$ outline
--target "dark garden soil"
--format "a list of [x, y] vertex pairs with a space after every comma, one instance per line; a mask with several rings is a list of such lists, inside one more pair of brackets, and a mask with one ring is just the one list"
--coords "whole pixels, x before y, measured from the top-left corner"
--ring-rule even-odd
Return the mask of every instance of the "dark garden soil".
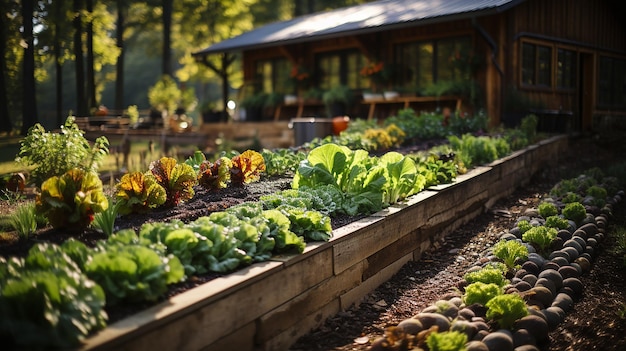
[[[614, 141], [607, 143], [587, 137], [570, 140], [570, 149], [560, 156], [559, 165], [545, 169], [534, 177], [528, 185], [515, 191], [512, 195], [496, 203], [494, 207], [447, 236], [446, 241], [439, 242], [418, 261], [407, 263], [394, 277], [364, 298], [359, 304], [329, 319], [319, 328], [300, 338], [292, 347], [292, 351], [327, 350], [367, 350], [371, 342], [383, 335], [386, 328], [414, 315], [441, 298], [457, 293], [456, 287], [465, 271], [477, 261], [486, 260], [486, 251], [498, 238], [500, 233], [512, 227], [516, 218], [530, 208], [536, 207], [545, 193], [559, 180], [572, 177], [593, 166], [605, 166], [610, 162], [626, 159], [625, 147], [615, 148]], [[622, 257], [612, 253], [612, 238], [608, 237], [602, 244], [591, 271], [582, 277], [585, 288], [583, 297], [577, 301], [565, 320], [558, 328], [550, 333], [550, 343], [542, 346], [542, 350], [626, 350], [626, 271]], [[234, 188], [212, 193], [199, 189], [191, 201], [175, 208], [142, 215], [133, 215], [118, 222], [119, 228], [137, 228], [146, 222], [180, 219], [188, 221], [245, 201], [254, 201], [261, 195], [289, 188], [291, 178], [275, 178], [248, 185], [243, 188]], [[47, 229], [24, 241], [16, 241], [9, 235], [0, 235], [0, 256], [23, 255], [30, 246], [39, 241], [61, 242], [70, 236], [65, 233]], [[194, 278], [169, 290], [168, 297], [213, 279], [218, 275], [208, 275]], [[147, 306], [108, 309], [110, 324]], [[626, 225], [626, 204], [621, 202], [608, 223]], [[78, 237], [88, 243], [104, 237], [96, 232], [85, 232]], [[333, 218], [333, 228], [338, 228], [357, 218]], [[0, 208], [0, 213], [6, 213], [6, 208]]]

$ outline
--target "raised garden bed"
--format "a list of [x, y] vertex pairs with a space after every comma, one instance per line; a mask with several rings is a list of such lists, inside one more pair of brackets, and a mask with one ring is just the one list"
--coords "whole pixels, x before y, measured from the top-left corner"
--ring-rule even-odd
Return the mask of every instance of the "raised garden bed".
[[303, 255], [275, 257], [271, 261], [256, 264], [173, 297], [167, 301], [112, 324], [86, 341], [83, 350], [201, 349], [210, 350], [236, 349], [241, 350], [263, 349], [268, 350], [286, 349], [302, 335], [321, 324], [326, 318], [346, 309], [392, 276], [407, 262], [418, 259], [431, 245], [488, 208], [498, 200], [512, 193], [516, 187], [526, 184], [534, 173], [543, 168], [557, 163], [559, 156], [568, 146], [567, 136], [557, 136], [526, 148], [486, 166], [476, 168], [457, 178], [454, 183], [435, 187], [413, 196], [409, 200], [335, 230], [330, 242], [309, 244]]

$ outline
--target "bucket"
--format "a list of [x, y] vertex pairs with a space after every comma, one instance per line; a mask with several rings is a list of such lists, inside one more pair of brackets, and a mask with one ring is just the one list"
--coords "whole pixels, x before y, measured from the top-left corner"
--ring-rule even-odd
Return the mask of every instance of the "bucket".
[[333, 120], [326, 118], [305, 117], [301, 118], [292, 118], [288, 126], [294, 131], [294, 136], [295, 146], [299, 146], [316, 138], [323, 138], [333, 134]]

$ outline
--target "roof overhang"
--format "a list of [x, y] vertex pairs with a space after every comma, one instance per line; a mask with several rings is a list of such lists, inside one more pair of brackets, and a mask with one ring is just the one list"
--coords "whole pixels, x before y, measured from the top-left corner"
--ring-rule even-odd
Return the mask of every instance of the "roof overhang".
[[289, 45], [339, 37], [367, 34], [381, 31], [478, 17], [500, 13], [524, 1], [525, 0], [381, 0], [360, 5], [352, 6], [298, 17], [290, 20], [272, 23], [231, 38], [194, 53], [193, 56], [205, 56], [210, 54], [236, 52], [248, 50]]

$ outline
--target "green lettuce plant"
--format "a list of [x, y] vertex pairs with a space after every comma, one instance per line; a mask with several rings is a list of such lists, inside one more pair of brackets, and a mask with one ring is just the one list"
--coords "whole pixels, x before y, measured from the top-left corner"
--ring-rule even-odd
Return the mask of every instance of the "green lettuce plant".
[[511, 270], [515, 268], [517, 260], [525, 260], [528, 255], [528, 250], [526, 246], [519, 242], [515, 240], [501, 240], [493, 246], [493, 254], [505, 263], [509, 270]]
[[485, 283], [478, 281], [465, 286], [465, 292], [462, 297], [463, 301], [466, 305], [471, 305], [476, 303], [484, 305], [490, 300], [494, 297], [503, 294], [503, 288], [497, 284], [491, 283]]
[[573, 221], [577, 224], [580, 224], [586, 216], [586, 209], [581, 203], [577, 202], [573, 202], [568, 204], [562, 209], [562, 214], [565, 218]]
[[541, 252], [545, 252], [545, 251], [556, 237], [558, 232], [555, 228], [551, 228], [544, 226], [537, 226], [531, 228], [522, 234], [522, 240], [530, 243], [536, 246]]
[[426, 341], [427, 346], [429, 351], [461, 351], [465, 350], [465, 344], [468, 342], [466, 334], [461, 332], [455, 331], [447, 331], [443, 332], [437, 332], [431, 333], [427, 336]]
[[557, 207], [552, 203], [548, 202], [541, 202], [538, 207], [538, 214], [544, 218], [549, 218], [547, 217], [558, 215], [559, 212]]
[[556, 215], [554, 215], [546, 218], [544, 226], [551, 228], [554, 228], [558, 230], [561, 229], [567, 229], [569, 228], [569, 224], [568, 220], [560, 217]]
[[502, 287], [508, 283], [508, 281], [503, 274], [507, 271], [507, 267], [503, 264], [500, 264], [503, 266], [492, 265], [488, 265], [478, 270], [465, 273], [463, 277], [466, 282], [470, 283], [481, 282], [487, 284], [492, 283]]
[[95, 172], [75, 168], [59, 176], [54, 176], [44, 181], [41, 188], [42, 192], [36, 197], [36, 211], [46, 217], [50, 224], [55, 228], [65, 228], [71, 230], [81, 230], [89, 226], [96, 214], [108, 208], [108, 200], [104, 194], [101, 180]]
[[493, 321], [497, 322], [501, 329], [511, 329], [515, 321], [527, 315], [528, 315], [528, 310], [525, 302], [521, 296], [516, 294], [502, 294], [494, 297], [487, 302], [485, 306], [487, 307], [486, 318]]

